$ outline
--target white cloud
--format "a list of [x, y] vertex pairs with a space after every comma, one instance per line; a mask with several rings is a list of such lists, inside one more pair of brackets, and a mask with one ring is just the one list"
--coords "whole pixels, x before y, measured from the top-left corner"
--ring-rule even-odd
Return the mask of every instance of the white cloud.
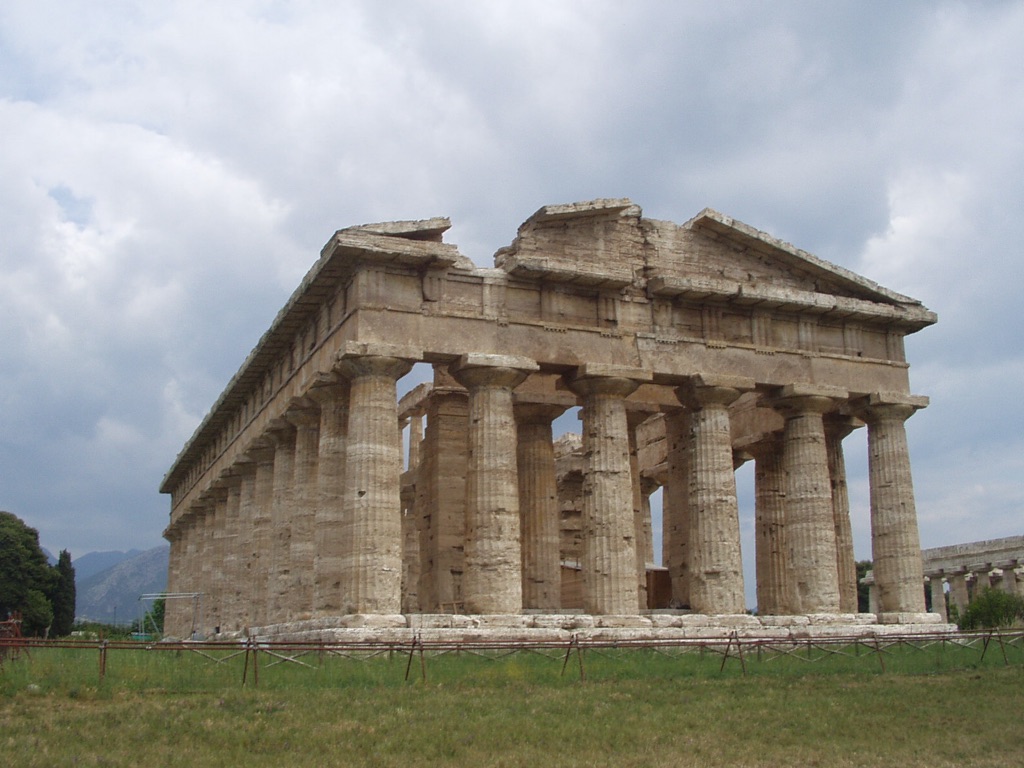
[[[1019, 449], [1001, 430], [1022, 427], [1021, 410], [996, 384], [1019, 379], [1022, 344], [1015, 334], [1020, 261], [1024, 99], [1018, 40], [1024, 39], [1024, 5], [876, 4], [870, 9], [799, 4], [615, 2], [249, 2], [148, 4], [10, 0], [0, 10], [0, 304], [5, 309], [0, 352], [0, 506], [41, 519], [47, 537], [71, 531], [84, 548], [149, 545], [163, 526], [168, 503], [154, 492], [162, 472], [336, 228], [365, 221], [452, 215], [452, 239], [481, 264], [513, 237], [516, 225], [542, 204], [629, 194], [652, 216], [682, 221], [707, 204], [921, 299], [940, 314], [940, 324], [909, 340], [914, 388], [933, 396], [933, 405], [911, 422], [923, 523], [957, 531], [959, 509], [985, 504], [988, 520], [1007, 520], [1015, 500], [1012, 463], [999, 462], [985, 445]], [[39, 482], [54, 467], [69, 483]], [[71, 527], [72, 518], [105, 521], [100, 525]], [[102, 461], [124, 464], [124, 472], [109, 473]], [[957, 435], [969, 436], [972, 447], [955, 446]]]

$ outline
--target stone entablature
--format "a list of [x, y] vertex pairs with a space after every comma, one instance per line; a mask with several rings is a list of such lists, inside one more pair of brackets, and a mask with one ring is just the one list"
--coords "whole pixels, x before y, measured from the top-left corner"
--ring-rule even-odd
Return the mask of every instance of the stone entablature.
[[[732, 467], [753, 456], [782, 456], [788, 467], [788, 512], [795, 522], [786, 566], [798, 574], [791, 595], [767, 594], [779, 613], [839, 612], [842, 606], [835, 570], [846, 479], [833, 451], [818, 446], [834, 417], [868, 427], [874, 469], [901, 482], [872, 482], [882, 583], [882, 612], [912, 613], [924, 610], [908, 590], [906, 573], [921, 571], [903, 420], [927, 401], [911, 395], [902, 337], [936, 321], [924, 306], [709, 209], [684, 224], [647, 220], [628, 199], [544, 207], [522, 225], [512, 245], [497, 252], [495, 269], [477, 268], [442, 238], [448, 219], [367, 225], [339, 230], [184, 448], [160, 486], [171, 498], [172, 580], [218, 596], [209, 614], [233, 625], [344, 612], [390, 614], [460, 603], [477, 613], [516, 613], [533, 600], [554, 601], [550, 562], [555, 530], [534, 506], [557, 492], [542, 466], [551, 461], [550, 421], [560, 409], [582, 405], [585, 463], [579, 560], [586, 609], [598, 614], [636, 613], [643, 604], [647, 533], [643, 527], [644, 477], [671, 490], [669, 568], [678, 600], [708, 614], [743, 610]], [[417, 361], [435, 366], [430, 402], [412, 411], [397, 404], [396, 383]], [[662, 461], [641, 462], [651, 445], [641, 434], [655, 415], [670, 444]], [[417, 460], [403, 473], [400, 425], [415, 422]]]

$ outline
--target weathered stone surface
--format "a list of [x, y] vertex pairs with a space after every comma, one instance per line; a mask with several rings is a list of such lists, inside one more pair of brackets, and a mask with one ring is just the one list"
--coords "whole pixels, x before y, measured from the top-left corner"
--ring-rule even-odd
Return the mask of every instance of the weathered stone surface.
[[[310, 271], [184, 448], [160, 487], [171, 496], [171, 583], [206, 600], [205, 620], [227, 631], [316, 615], [333, 623], [301, 633], [364, 632], [366, 637], [398, 636], [412, 627], [370, 626], [363, 617], [436, 612], [437, 632], [542, 631], [556, 635], [584, 630], [631, 637], [646, 630], [722, 632], [708, 614], [733, 615], [724, 624], [753, 633], [744, 600], [733, 462], [758, 459], [758, 600], [761, 613], [853, 611], [849, 514], [840, 429], [824, 413], [856, 414], [869, 424], [875, 595], [882, 613], [912, 616], [922, 610], [921, 568], [903, 419], [925, 401], [910, 394], [903, 338], [936, 320], [921, 304], [709, 209], [683, 224], [644, 219], [631, 200], [606, 199], [542, 208], [521, 226], [512, 244], [496, 253], [494, 269], [479, 268], [442, 240], [446, 218], [362, 225], [335, 232]], [[579, 453], [551, 443], [550, 420], [563, 408], [582, 406], [583, 438]], [[663, 487], [665, 570], [652, 568], [649, 497]], [[397, 402], [397, 380], [418, 361], [434, 365], [434, 382]], [[1003, 588], [1019, 588], [1013, 562], [970, 563], [975, 586], [994, 575]], [[176, 605], [167, 616], [175, 634], [191, 634], [189, 610]], [[672, 605], [704, 613], [639, 619], [644, 610]], [[409, 425], [408, 466], [403, 459], [400, 430]], [[758, 623], [762, 632], [804, 626]], [[769, 436], [785, 431], [781, 447]]]

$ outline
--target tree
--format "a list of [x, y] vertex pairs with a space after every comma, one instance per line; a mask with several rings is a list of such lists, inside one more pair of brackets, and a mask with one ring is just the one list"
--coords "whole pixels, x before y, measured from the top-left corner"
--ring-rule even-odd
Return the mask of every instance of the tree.
[[971, 601], [958, 623], [961, 630], [992, 629], [1012, 626], [1015, 622], [1024, 621], [1024, 597], [1010, 594], [1004, 591], [988, 587]]
[[858, 613], [869, 613], [869, 587], [862, 583], [862, 579], [866, 576], [867, 572], [872, 569], [872, 561], [868, 560], [856, 562], [857, 585], [858, 605]]
[[0, 511], [0, 618], [5, 619], [14, 612], [21, 612], [23, 618], [22, 633], [26, 635], [43, 635], [53, 620], [53, 609], [50, 598], [57, 580], [57, 570], [50, 567], [39, 543], [37, 531], [9, 512]]
[[76, 599], [75, 573], [70, 554], [66, 549], [61, 551], [56, 567], [57, 577], [55, 587], [51, 597], [53, 609], [53, 623], [50, 635], [57, 637], [62, 637], [71, 633], [74, 624]]

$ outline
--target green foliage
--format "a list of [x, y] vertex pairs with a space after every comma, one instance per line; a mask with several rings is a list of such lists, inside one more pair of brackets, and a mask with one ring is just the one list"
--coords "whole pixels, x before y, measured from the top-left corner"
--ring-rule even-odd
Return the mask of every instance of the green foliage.
[[75, 571], [71, 561], [71, 554], [66, 550], [62, 550], [56, 566], [57, 578], [51, 600], [53, 608], [53, 623], [50, 634], [53, 638], [67, 636], [72, 630], [74, 624], [76, 596]]
[[53, 609], [50, 597], [58, 580], [56, 569], [50, 567], [39, 544], [38, 532], [11, 513], [0, 511], [0, 617], [6, 618], [11, 613], [19, 611], [23, 614], [22, 632], [26, 635], [42, 635], [53, 621]]
[[961, 630], [991, 629], [1011, 626], [1017, 621], [1024, 620], [1024, 598], [996, 589], [989, 587], [972, 600], [957, 623]]
[[871, 560], [856, 561], [857, 586], [858, 612], [863, 613], [869, 612], [869, 589], [867, 585], [861, 583], [861, 581], [867, 573], [873, 566]]

